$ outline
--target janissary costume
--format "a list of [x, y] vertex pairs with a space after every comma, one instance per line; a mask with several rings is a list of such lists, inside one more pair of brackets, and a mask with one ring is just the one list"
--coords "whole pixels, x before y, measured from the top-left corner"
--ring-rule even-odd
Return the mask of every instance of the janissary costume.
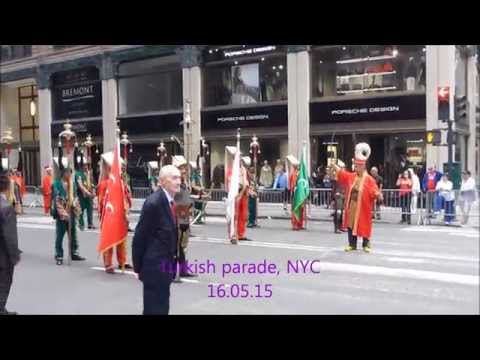
[[51, 210], [52, 198], [52, 191], [53, 177], [51, 173], [53, 170], [50, 166], [46, 166], [45, 169], [46, 174], [44, 176], [42, 180], [42, 191], [43, 199], [44, 211], [46, 215], [50, 215]]
[[357, 249], [357, 237], [363, 237], [363, 249], [367, 252], [371, 252], [370, 241], [372, 233], [372, 212], [375, 201], [381, 194], [374, 178], [367, 173], [366, 168], [366, 162], [370, 155], [371, 151], [369, 145], [365, 143], [361, 143], [356, 146], [355, 153], [355, 166], [363, 169], [360, 174], [337, 168], [337, 181], [345, 190], [344, 214], [343, 219], [343, 227], [348, 229], [348, 238], [349, 244], [345, 250], [350, 251]]
[[77, 195], [77, 188], [72, 176], [73, 168], [69, 166], [67, 158], [63, 157], [63, 152], [59, 150], [59, 158], [54, 158], [55, 174], [55, 179], [52, 186], [52, 215], [56, 222], [55, 259], [57, 265], [62, 265], [64, 256], [63, 244], [63, 240], [66, 234], [70, 244], [70, 250], [72, 255], [71, 260], [76, 261], [86, 260], [78, 254], [78, 243], [76, 226], [76, 222], [81, 210]]
[[[98, 203], [98, 210], [101, 223], [105, 209], [105, 199], [108, 182], [114, 155], [113, 152], [108, 152], [101, 155], [101, 172], [97, 189]], [[127, 263], [127, 255], [126, 238], [125, 241], [119, 244], [115, 247], [117, 258], [118, 266], [121, 270], [128, 269], [132, 269], [131, 265]], [[111, 274], [115, 272], [113, 264], [113, 256], [114, 248], [111, 248], [103, 253], [103, 259], [106, 272]], [[125, 207], [127, 210], [127, 204], [129, 201], [128, 197], [129, 195], [128, 191], [122, 178], [122, 182], [124, 190], [124, 201], [126, 202]], [[121, 161], [123, 163], [122, 158]]]
[[[246, 229], [248, 213], [248, 196], [249, 182], [245, 165], [245, 161], [241, 160], [240, 162], [239, 183], [239, 193], [236, 199], [235, 216], [234, 220], [236, 225], [236, 229], [237, 239], [229, 239], [234, 242], [237, 240], [242, 241], [246, 241], [251, 240], [246, 237]], [[226, 164], [225, 169], [226, 177], [225, 182], [227, 193], [229, 189], [231, 181], [233, 166], [233, 161], [237, 147], [226, 146]]]
[[290, 193], [291, 205], [291, 219], [292, 229], [296, 231], [301, 230], [305, 228], [305, 208], [303, 205], [300, 209], [301, 216], [298, 220], [295, 215], [293, 210], [294, 202], [293, 200], [298, 176], [298, 171], [299, 161], [292, 155], [287, 156], [287, 161], [289, 168], [289, 175], [288, 184], [289, 188], [288, 189]]

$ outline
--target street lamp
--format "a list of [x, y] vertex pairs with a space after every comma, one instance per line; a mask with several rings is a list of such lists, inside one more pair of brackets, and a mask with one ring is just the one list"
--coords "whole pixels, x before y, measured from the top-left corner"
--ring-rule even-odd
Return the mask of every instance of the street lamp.
[[36, 104], [34, 100], [31, 100], [30, 103], [30, 113], [31, 117], [35, 117], [36, 113]]

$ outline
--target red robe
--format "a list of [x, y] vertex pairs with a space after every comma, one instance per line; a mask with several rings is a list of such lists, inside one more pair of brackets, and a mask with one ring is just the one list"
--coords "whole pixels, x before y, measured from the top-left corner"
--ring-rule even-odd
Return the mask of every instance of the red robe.
[[[366, 172], [365, 171], [360, 182], [358, 197], [357, 208], [354, 224], [352, 230], [353, 236], [359, 236], [366, 239], [370, 239], [372, 231], [372, 212], [375, 200], [380, 192], [375, 180], [375, 179]], [[337, 181], [345, 190], [345, 196], [343, 220], [342, 227], [347, 228], [348, 226], [349, 212], [349, 207], [351, 192], [357, 178], [357, 174], [354, 172], [348, 172], [344, 170], [340, 170], [337, 174]]]
[[299, 230], [304, 228], [304, 207], [303, 205], [300, 209], [301, 214], [300, 219], [297, 219], [293, 211], [294, 202], [293, 200], [295, 189], [296, 184], [298, 176], [298, 171], [297, 169], [293, 169], [289, 177], [289, 182], [288, 182], [290, 194], [291, 194], [291, 221], [293, 230]]
[[44, 203], [44, 208], [45, 214], [49, 214], [50, 212], [51, 207], [52, 185], [52, 179], [53, 179], [52, 175], [45, 175], [42, 181], [42, 188]]
[[103, 178], [99, 183], [97, 187], [98, 206], [98, 210], [99, 218], [101, 221], [104, 205], [104, 200], [108, 182], [108, 178]]

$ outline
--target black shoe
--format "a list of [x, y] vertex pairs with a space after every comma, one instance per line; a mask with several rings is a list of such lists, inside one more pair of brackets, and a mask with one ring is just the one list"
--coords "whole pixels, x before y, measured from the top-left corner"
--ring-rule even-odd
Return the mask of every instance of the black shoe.
[[84, 261], [87, 259], [83, 257], [80, 256], [80, 255], [74, 254], [76, 255], [72, 255], [72, 261]]
[[92, 230], [96, 229], [96, 227], [92, 225], [90, 225], [89, 224], [88, 229]]
[[181, 273], [180, 276], [182, 278], [187, 278], [198, 277], [198, 275], [196, 274], [185, 272], [186, 273]]
[[[133, 266], [129, 264], [125, 264], [124, 267], [125, 270], [132, 270], [133, 268]], [[121, 270], [122, 268], [119, 264], [118, 268]]]
[[255, 225], [250, 224], [249, 225], [248, 223], [247, 228], [251, 228]]
[[128, 231], [129, 233], [133, 233], [135, 231], [130, 228], [128, 228]]
[[55, 257], [56, 263], [56, 265], [63, 265], [63, 258], [59, 257]]
[[246, 238], [240, 238], [239, 241], [252, 241], [254, 240], [244, 237]]

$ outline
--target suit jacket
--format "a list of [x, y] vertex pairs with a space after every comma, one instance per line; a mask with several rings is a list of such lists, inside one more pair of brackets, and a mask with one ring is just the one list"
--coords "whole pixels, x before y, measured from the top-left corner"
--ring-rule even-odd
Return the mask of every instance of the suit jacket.
[[13, 267], [20, 259], [20, 250], [18, 249], [18, 245], [17, 222], [15, 209], [10, 205], [11, 204], [0, 195], [0, 268], [4, 269]]
[[173, 264], [176, 255], [177, 239], [177, 230], [170, 207], [168, 200], [163, 190], [160, 189], [148, 197], [143, 206], [139, 221], [136, 227], [134, 237], [132, 243], [132, 255], [134, 271], [139, 274], [139, 279], [144, 282], [151, 280], [156, 280], [160, 277], [164, 278], [173, 279], [173, 273], [167, 274], [172, 276], [165, 276], [165, 267], [162, 267], [162, 263]]

